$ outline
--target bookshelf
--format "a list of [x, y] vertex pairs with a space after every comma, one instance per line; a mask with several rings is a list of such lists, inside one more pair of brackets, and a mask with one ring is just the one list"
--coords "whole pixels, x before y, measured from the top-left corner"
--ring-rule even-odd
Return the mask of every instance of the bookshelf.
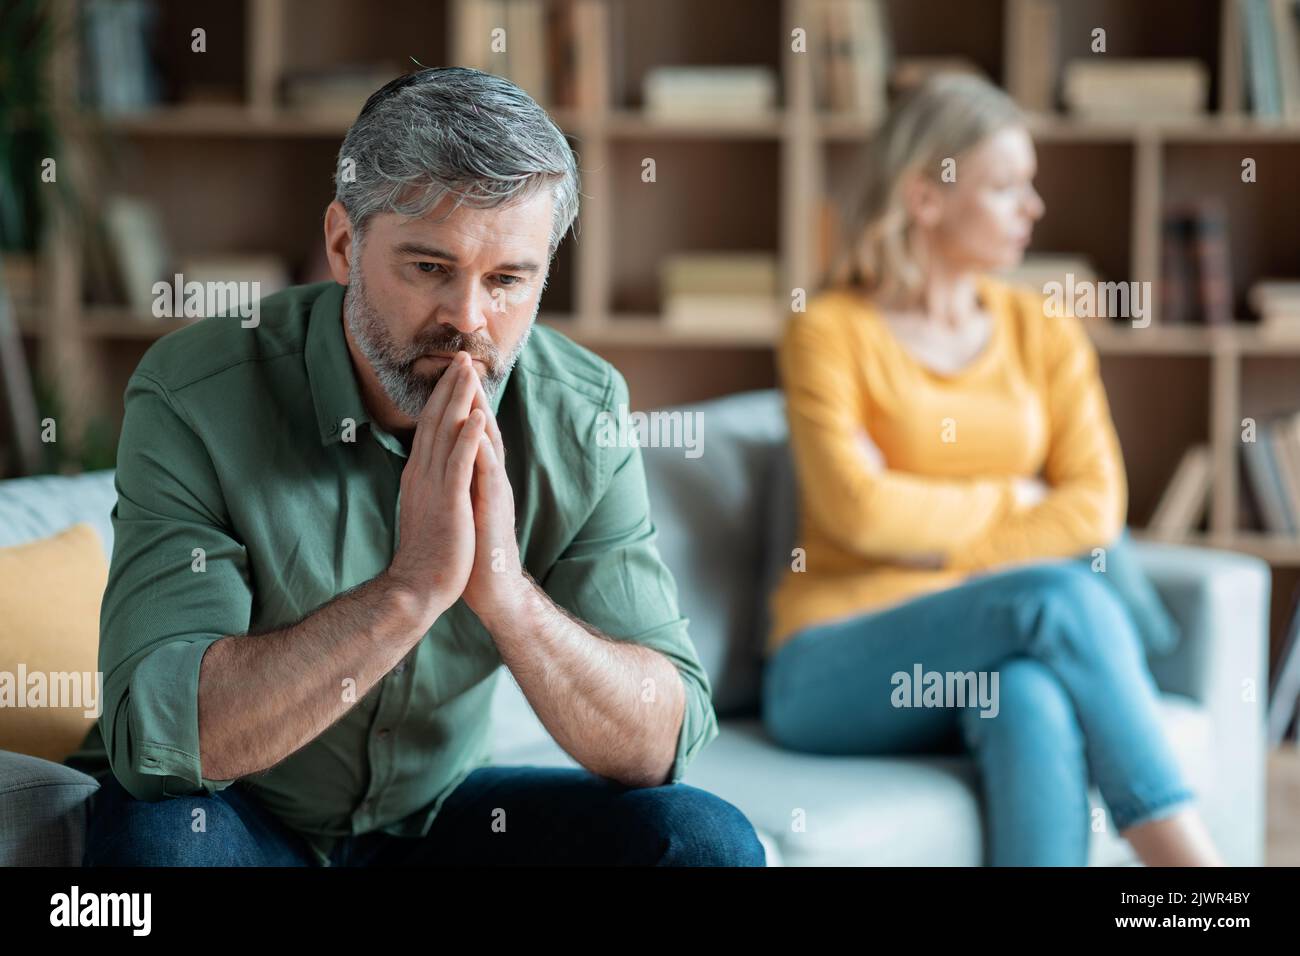
[[[1292, 179], [1300, 164], [1300, 124], [1258, 121], [1243, 112], [1235, 0], [886, 0], [894, 55], [964, 57], [1029, 107], [1048, 211], [1030, 248], [1084, 253], [1107, 279], [1158, 280], [1162, 210], [1171, 202], [1206, 194], [1223, 198], [1229, 218], [1237, 325], [1230, 328], [1168, 327], [1092, 329], [1129, 469], [1131, 524], [1142, 527], [1187, 445], [1210, 443], [1215, 477], [1207, 529], [1188, 540], [1260, 555], [1275, 567], [1275, 603], [1283, 602], [1300, 576], [1300, 543], [1240, 527], [1239, 421], [1300, 407], [1300, 343], [1268, 340], [1246, 319], [1245, 292], [1261, 276], [1300, 276], [1300, 195]], [[811, 56], [790, 50], [790, 30], [811, 23], [811, 0], [577, 0], [583, 28], [576, 38], [575, 102], [546, 105], [577, 150], [584, 183], [578, 242], [568, 235], [557, 256], [539, 318], [612, 360], [628, 377], [636, 404], [651, 407], [777, 384], [771, 334], [676, 330], [662, 322], [656, 267], [665, 254], [693, 250], [759, 250], [776, 254], [782, 288], [813, 287], [819, 256], [818, 206], [825, 198], [842, 207], [854, 196], [872, 121], [818, 111]], [[100, 146], [104, 160], [83, 161], [93, 178], [156, 201], [179, 253], [268, 250], [305, 270], [317, 245], [335, 154], [353, 115], [304, 112], [285, 105], [282, 82], [290, 74], [369, 58], [443, 66], [456, 62], [457, 0], [393, 0], [380, 15], [358, 0], [244, 0], [234, 3], [160, 4], [159, 50], [167, 87], [163, 105], [138, 115], [104, 118], [75, 107], [78, 52], [65, 41], [54, 66], [68, 135]], [[64, 431], [74, 442], [94, 413], [119, 424], [124, 383], [150, 341], [182, 324], [148, 319], [85, 295], [80, 239], [68, 223], [53, 232], [41, 255], [42, 305], [18, 316], [32, 361], [68, 401]], [[1089, 32], [1104, 25], [1111, 56], [1191, 57], [1210, 75], [1209, 113], [1192, 121], [1082, 121], [1065, 114], [1054, 91], [1066, 60], [1089, 55]], [[640, 90], [647, 70], [661, 64], [765, 65], [779, 76], [777, 107], [768, 115], [746, 119], [664, 120], [643, 112]], [[76, 37], [74, 0], [50, 0], [67, 37]], [[208, 54], [187, 55], [192, 22], [208, 30]], [[1237, 176], [1244, 155], [1258, 160], [1259, 181], [1246, 187]], [[640, 160], [656, 157], [657, 183], [640, 181]]]

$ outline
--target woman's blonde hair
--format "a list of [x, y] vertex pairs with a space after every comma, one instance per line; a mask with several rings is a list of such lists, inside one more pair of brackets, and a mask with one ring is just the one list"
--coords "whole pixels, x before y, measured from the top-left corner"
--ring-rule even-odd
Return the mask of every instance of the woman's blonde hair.
[[859, 204], [842, 237], [839, 251], [823, 284], [914, 303], [918, 296], [925, 273], [904, 202], [902, 185], [905, 177], [913, 171], [939, 179], [944, 159], [955, 158], [1004, 126], [1024, 123], [1024, 116], [1011, 98], [992, 83], [972, 74], [951, 73], [934, 76], [894, 106], [870, 143], [867, 176]]

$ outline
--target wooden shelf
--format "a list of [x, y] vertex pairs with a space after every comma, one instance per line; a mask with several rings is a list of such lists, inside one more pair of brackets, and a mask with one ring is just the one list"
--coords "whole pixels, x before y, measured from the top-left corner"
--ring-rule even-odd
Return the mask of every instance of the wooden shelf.
[[[790, 29], [812, 22], [808, 0], [663, 0], [658, 4], [578, 0], [584, 10], [573, 107], [547, 110], [578, 151], [583, 197], [578, 238], [564, 240], [539, 318], [591, 348], [611, 350], [637, 396], [670, 402], [694, 400], [742, 386], [776, 384], [771, 354], [780, 322], [746, 331], [674, 329], [659, 315], [658, 264], [668, 254], [694, 249], [770, 249], [778, 257], [780, 288], [816, 291], [827, 229], [823, 206], [843, 216], [863, 175], [861, 151], [877, 125], [865, 116], [823, 112], [816, 99], [812, 57], [789, 50]], [[1019, 68], [1046, 51], [1055, 85], [1065, 53], [1077, 55], [1084, 22], [1101, 14], [1117, 56], [1196, 56], [1215, 74], [1215, 113], [1174, 121], [1087, 120], [1046, 109], [1052, 102], [1026, 95], [1048, 213], [1037, 229], [1035, 251], [1081, 253], [1108, 279], [1156, 282], [1160, 271], [1161, 215], [1165, 204], [1206, 194], [1227, 198], [1234, 253], [1234, 300], [1242, 310], [1248, 284], [1262, 277], [1300, 275], [1294, 248], [1297, 201], [1291, 172], [1300, 165], [1300, 124], [1264, 121], [1233, 112], [1232, 71], [1212, 54], [1231, 0], [1129, 4], [1103, 0], [1064, 4], [1058, 37], [1027, 37], [1015, 30], [1020, 0], [952, 0], [952, 4], [888, 0], [892, 36], [899, 57], [961, 55], [1023, 96]], [[280, 96], [287, 77], [354, 61], [406, 59], [412, 43], [424, 63], [457, 63], [455, 3], [398, 0], [396, 17], [375, 19], [345, 3], [314, 4], [304, 0], [249, 0], [211, 8], [210, 38], [232, 56], [205, 60], [173, 55], [166, 65], [169, 92], [195, 102], [105, 118], [74, 108], [77, 44], [65, 42], [59, 55], [60, 103], [74, 130], [121, 148], [126, 164], [90, 170], [107, 178], [95, 187], [139, 193], [155, 200], [179, 257], [262, 251], [307, 269], [306, 247], [317, 242], [338, 147], [355, 114], [289, 110]], [[1141, 521], [1187, 445], [1208, 441], [1216, 462], [1209, 542], [1259, 554], [1280, 566], [1300, 568], [1300, 547], [1274, 537], [1236, 533], [1240, 420], [1300, 403], [1300, 340], [1277, 339], [1246, 322], [1227, 329], [1160, 326], [1137, 329], [1097, 322], [1087, 326], [1116, 399], [1111, 407], [1129, 458], [1134, 519]], [[143, 347], [186, 322], [154, 319], [78, 301], [85, 284], [77, 236], [65, 231], [47, 255], [49, 297], [39, 313], [19, 314], [19, 325], [52, 380], [93, 413], [120, 413], [121, 386]], [[757, 117], [663, 118], [640, 109], [640, 83], [655, 65], [762, 63], [779, 75], [778, 109]], [[168, 9], [165, 42], [182, 48], [191, 16]], [[1243, 190], [1236, 170], [1243, 155], [1259, 157], [1260, 180]], [[650, 190], [637, 174], [646, 155], [659, 158], [659, 179]], [[75, 39], [75, 0], [51, 0]], [[212, 92], [233, 102], [199, 105]], [[620, 10], [630, 15], [620, 31], [613, 19]]]
[[[1260, 120], [1250, 117], [1228, 117], [1211, 114], [1183, 119], [1152, 120], [1100, 119], [1084, 118], [1062, 113], [1040, 113], [1029, 113], [1028, 126], [1035, 139], [1043, 142], [1134, 141], [1141, 139], [1174, 142], [1267, 142], [1300, 143], [1300, 123]], [[819, 136], [827, 140], [865, 140], [872, 136], [877, 124], [867, 118], [851, 115], [819, 114], [815, 119], [815, 127]]]
[[780, 138], [787, 130], [789, 117], [778, 112], [758, 117], [729, 117], [673, 118], [653, 116], [634, 110], [618, 110], [609, 113], [595, 123], [597, 129], [601, 129], [614, 139], [664, 138], [747, 139]]
[[[317, 112], [281, 108], [265, 110], [243, 105], [215, 106], [193, 106], [159, 107], [145, 112], [105, 116], [82, 112], [75, 115], [75, 122], [83, 128], [107, 134], [148, 137], [256, 137], [279, 138], [312, 137], [343, 137], [356, 118], [355, 112]], [[567, 131], [583, 129], [584, 119], [575, 110], [553, 109], [547, 112], [560, 128]]]

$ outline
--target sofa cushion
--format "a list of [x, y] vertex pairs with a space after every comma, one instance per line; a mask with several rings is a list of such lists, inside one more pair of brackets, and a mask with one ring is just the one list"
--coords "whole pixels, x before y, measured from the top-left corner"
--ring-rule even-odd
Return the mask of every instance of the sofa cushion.
[[25, 755], [0, 751], [0, 866], [80, 866], [82, 857], [87, 810], [86, 801], [100, 786], [93, 778], [59, 764]]
[[89, 524], [78, 523], [54, 536], [0, 550], [0, 676], [0, 748], [59, 762], [76, 750], [99, 715], [101, 683], [98, 674], [99, 611], [109, 569], [97, 534]]
[[108, 469], [76, 475], [42, 475], [0, 482], [0, 547], [8, 547], [49, 536], [79, 522], [89, 523], [99, 535], [106, 558], [111, 558], [113, 535], [111, 513], [116, 503], [116, 492], [113, 470]]
[[[773, 837], [786, 866], [896, 865], [972, 866], [982, 864], [984, 850], [976, 764], [964, 754], [893, 757], [854, 757], [805, 754], [783, 749], [771, 742], [758, 720], [724, 720], [719, 737], [694, 760], [684, 782], [714, 793], [737, 806], [757, 828]], [[1161, 700], [1162, 723], [1192, 788], [1202, 793], [1213, 787], [1210, 716], [1203, 708], [1183, 698], [1165, 694]], [[1090, 864], [1113, 865], [1131, 861], [1131, 851], [1114, 833], [1107, 816], [1108, 829], [1091, 839]], [[1094, 787], [1090, 796], [1093, 807], [1104, 806]]]
[[779, 393], [762, 390], [671, 410], [702, 414], [702, 452], [697, 458], [687, 458], [683, 448], [647, 447], [642, 449], [659, 550], [677, 582], [681, 611], [690, 621], [690, 634], [712, 686], [715, 709], [722, 716], [758, 712], [762, 646], [766, 627], [762, 614], [762, 574], [769, 531], [764, 506], [774, 450], [784, 441], [785, 428]]

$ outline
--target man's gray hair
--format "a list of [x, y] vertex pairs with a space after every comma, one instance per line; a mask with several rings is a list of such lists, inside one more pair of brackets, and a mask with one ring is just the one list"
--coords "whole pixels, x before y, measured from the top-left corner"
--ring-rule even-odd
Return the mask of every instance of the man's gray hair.
[[463, 204], [477, 208], [491, 208], [530, 198], [536, 190], [550, 186], [555, 202], [548, 254], [552, 257], [578, 214], [580, 184], [574, 153], [564, 135], [530, 95], [503, 77], [468, 68], [424, 69], [395, 79], [371, 95], [343, 140], [335, 173], [336, 198], [345, 208], [359, 241], [372, 214], [389, 211], [408, 217], [424, 216], [449, 194], [455, 199], [451, 211]]

